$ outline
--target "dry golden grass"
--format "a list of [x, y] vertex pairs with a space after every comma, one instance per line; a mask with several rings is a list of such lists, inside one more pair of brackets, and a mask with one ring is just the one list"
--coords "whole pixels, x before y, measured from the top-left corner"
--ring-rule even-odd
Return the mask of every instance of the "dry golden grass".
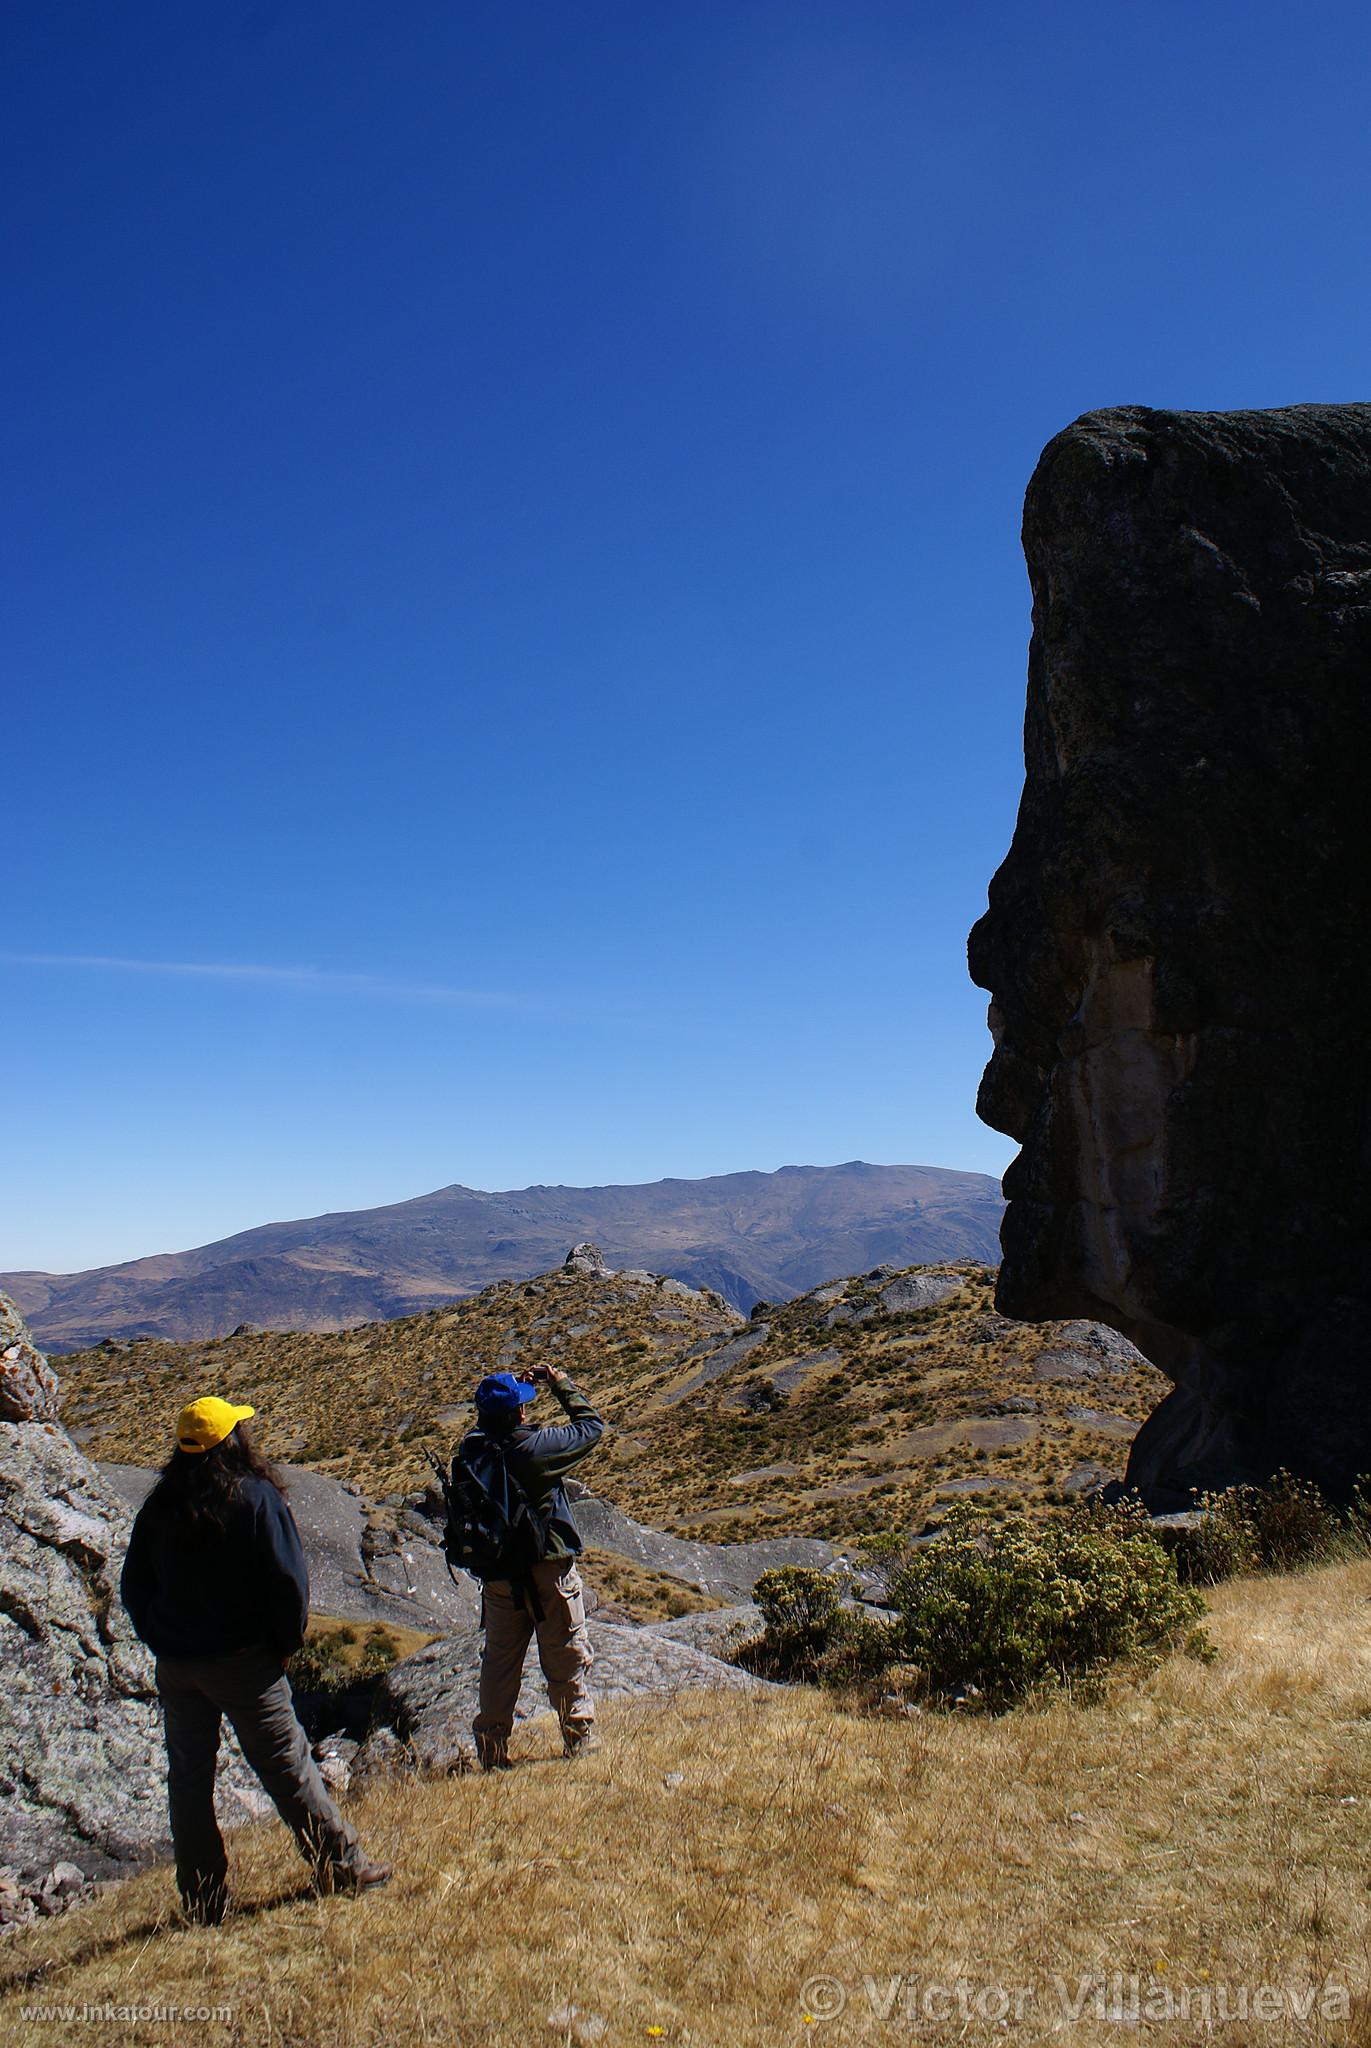
[[215, 1390], [258, 1409], [258, 1438], [271, 1455], [353, 1480], [374, 1500], [423, 1485], [428, 1477], [425, 1449], [443, 1456], [471, 1424], [473, 1387], [487, 1372], [513, 1367], [524, 1371], [539, 1357], [559, 1366], [602, 1398], [660, 1360], [671, 1362], [696, 1342], [725, 1335], [742, 1321], [722, 1299], [647, 1276], [598, 1277], [560, 1269], [526, 1283], [501, 1282], [451, 1308], [337, 1332], [261, 1332], [178, 1345], [150, 1339], [113, 1352], [98, 1348], [59, 1358], [63, 1423], [91, 1458], [150, 1465], [167, 1456], [174, 1417], [188, 1400]]
[[[584, 1475], [598, 1491], [649, 1524], [719, 1541], [801, 1534], [847, 1542], [890, 1527], [917, 1527], [947, 1499], [972, 1492], [990, 1511], [1043, 1501], [1084, 1465], [1121, 1473], [1129, 1439], [1169, 1386], [1149, 1364], [1093, 1381], [1038, 1379], [1040, 1357], [1061, 1342], [1061, 1324], [1014, 1324], [993, 1313], [993, 1270], [963, 1262], [912, 1270], [950, 1275], [958, 1289], [944, 1304], [904, 1316], [826, 1326], [829, 1301], [804, 1298], [764, 1311], [767, 1339], [702, 1389], [688, 1390], [701, 1361], [689, 1352], [737, 1332], [741, 1320], [718, 1299], [649, 1279], [556, 1272], [519, 1285], [502, 1283], [451, 1309], [336, 1333], [258, 1333], [194, 1344], [139, 1343], [125, 1352], [90, 1351], [62, 1358], [63, 1420], [90, 1456], [146, 1464], [162, 1459], [171, 1417], [195, 1394], [214, 1387], [259, 1409], [259, 1437], [270, 1454], [349, 1478], [377, 1501], [424, 1485], [426, 1449], [444, 1457], [471, 1421], [470, 1392], [485, 1371], [547, 1358], [571, 1371], [605, 1414], [612, 1428]], [[1028, 1403], [1027, 1412], [996, 1414], [1008, 1396]]]
[[591, 1546], [582, 1555], [583, 1576], [586, 1588], [587, 1610], [592, 1619], [598, 1613], [606, 1620], [626, 1620], [646, 1623], [728, 1605], [724, 1599], [706, 1594], [676, 1575], [642, 1564], [637, 1560]]
[[330, 1646], [344, 1666], [351, 1670], [359, 1670], [370, 1644], [385, 1645], [392, 1662], [412, 1656], [434, 1639], [434, 1634], [387, 1622], [350, 1620], [312, 1610], [305, 1635], [309, 1644]]
[[[1172, 1661], [1142, 1680], [1119, 1680], [1106, 1702], [983, 1719], [870, 1720], [811, 1692], [621, 1704], [603, 1713], [604, 1751], [569, 1768], [555, 1761], [552, 1727], [533, 1723], [515, 1743], [525, 1762], [506, 1778], [409, 1783], [370, 1794], [355, 1810], [366, 1843], [397, 1865], [392, 1885], [360, 1902], [308, 1898], [280, 1827], [246, 1829], [233, 1842], [233, 1877], [240, 1908], [217, 1933], [174, 1928], [169, 1874], [149, 1872], [79, 1913], [19, 1935], [0, 1957], [0, 2032], [17, 2047], [60, 2039], [349, 2047], [353, 2044], [676, 2043], [705, 2048], [766, 2048], [793, 2041], [1115, 2042], [1133, 2037], [1236, 2045], [1369, 2042], [1367, 1881], [1371, 1863], [1371, 1562], [1219, 1588], [1211, 1602], [1219, 1664]], [[1211, 2036], [1197, 2014], [1133, 2027], [1090, 2011], [1069, 2027], [1054, 1983], [1138, 1972], [1143, 1998], [1343, 1986], [1350, 2011], [1216, 2023]], [[23, 2007], [106, 2005], [232, 2006], [233, 2019], [190, 2025], [23, 2019]], [[965, 2016], [919, 2017], [924, 1986], [966, 1984]], [[842, 2016], [820, 2017], [824, 1975], [851, 1987]], [[996, 2026], [994, 1987], [1018, 1998], [1020, 2017]]]

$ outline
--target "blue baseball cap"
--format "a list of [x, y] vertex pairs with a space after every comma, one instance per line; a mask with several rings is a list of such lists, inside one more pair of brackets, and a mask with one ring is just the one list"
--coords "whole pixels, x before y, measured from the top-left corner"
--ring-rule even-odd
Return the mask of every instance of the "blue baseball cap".
[[475, 1399], [477, 1408], [495, 1412], [509, 1412], [536, 1400], [538, 1390], [535, 1384], [521, 1382], [510, 1372], [500, 1372], [485, 1377], [476, 1388]]

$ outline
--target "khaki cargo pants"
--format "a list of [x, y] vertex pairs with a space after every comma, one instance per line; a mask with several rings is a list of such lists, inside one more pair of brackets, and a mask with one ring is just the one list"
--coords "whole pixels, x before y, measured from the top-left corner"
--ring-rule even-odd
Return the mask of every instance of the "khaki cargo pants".
[[548, 1558], [533, 1567], [531, 1578], [542, 1613], [538, 1619], [509, 1581], [488, 1581], [483, 1588], [484, 1642], [479, 1683], [479, 1710], [472, 1726], [480, 1761], [487, 1766], [505, 1761], [527, 1650], [535, 1634], [550, 1702], [558, 1714], [564, 1742], [571, 1747], [591, 1734], [595, 1709], [584, 1678], [594, 1660], [585, 1621], [582, 1584], [574, 1558]]

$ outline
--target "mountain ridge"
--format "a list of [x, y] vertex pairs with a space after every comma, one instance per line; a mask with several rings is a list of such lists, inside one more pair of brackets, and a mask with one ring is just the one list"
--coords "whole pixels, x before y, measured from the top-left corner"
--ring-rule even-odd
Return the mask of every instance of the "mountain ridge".
[[838, 1272], [955, 1258], [996, 1261], [1002, 1197], [992, 1177], [953, 1169], [850, 1161], [832, 1167], [794, 1166], [709, 1177], [593, 1187], [540, 1184], [517, 1190], [483, 1191], [457, 1183], [393, 1204], [259, 1225], [201, 1246], [65, 1275], [23, 1270], [0, 1275], [45, 1348], [58, 1352], [81, 1348], [108, 1336], [193, 1340], [226, 1334], [243, 1322], [290, 1330], [331, 1330], [418, 1313], [467, 1298], [497, 1279], [526, 1279], [558, 1263], [570, 1242], [593, 1238], [614, 1266], [650, 1269], [717, 1292], [746, 1313], [758, 1299], [787, 1300]]

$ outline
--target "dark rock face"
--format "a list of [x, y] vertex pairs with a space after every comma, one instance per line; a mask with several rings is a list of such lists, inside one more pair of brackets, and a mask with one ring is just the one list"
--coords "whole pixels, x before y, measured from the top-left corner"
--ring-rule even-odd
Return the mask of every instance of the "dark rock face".
[[1035, 600], [1026, 725], [1026, 784], [1013, 843], [970, 941], [972, 978], [991, 992], [996, 1051], [981, 1086], [979, 1114], [1023, 1144], [1007, 1176], [999, 1307], [1010, 1316], [1098, 1319], [1121, 1331], [1176, 1382], [1133, 1445], [1127, 1477], [1163, 1507], [1193, 1488], [1264, 1477], [1283, 1464], [1341, 1495], [1371, 1466], [1371, 1122], [1364, 1031], [1369, 1005], [1367, 811], [1371, 745], [1371, 404], [1226, 414], [1118, 410], [1087, 415], [1048, 445], [1028, 490], [1023, 533]]

